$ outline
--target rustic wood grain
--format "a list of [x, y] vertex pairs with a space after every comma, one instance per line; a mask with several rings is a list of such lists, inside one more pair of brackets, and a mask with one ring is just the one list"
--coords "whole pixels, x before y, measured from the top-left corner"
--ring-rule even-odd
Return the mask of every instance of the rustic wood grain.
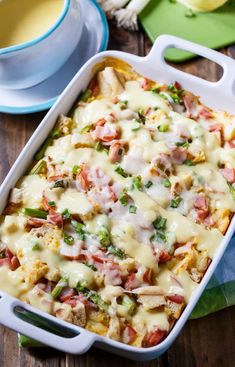
[[[189, 321], [171, 348], [161, 358], [147, 363], [131, 361], [93, 348], [83, 356], [72, 356], [48, 348], [20, 349], [17, 345], [17, 334], [0, 326], [0, 367], [102, 367], [195, 367], [235, 367], [235, 350], [234, 346], [235, 334], [235, 306], [199, 320]], [[0, 183], [3, 180], [19, 153], [46, 113], [13, 116], [15, 115], [0, 114]], [[111, 23], [111, 36], [109, 48], [122, 50], [143, 56], [149, 52], [151, 44], [142, 31], [133, 33], [115, 28]], [[215, 64], [211, 63], [207, 60], [199, 58], [184, 64], [175, 65], [177, 68], [209, 80], [214, 81], [221, 77], [221, 69]], [[228, 55], [235, 58], [235, 47], [231, 47], [227, 50]]]

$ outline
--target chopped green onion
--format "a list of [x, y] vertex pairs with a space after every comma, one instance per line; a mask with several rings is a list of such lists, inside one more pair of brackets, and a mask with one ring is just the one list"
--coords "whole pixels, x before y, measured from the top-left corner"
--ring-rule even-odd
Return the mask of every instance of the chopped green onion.
[[87, 125], [80, 130], [79, 133], [83, 133], [81, 134], [86, 133], [87, 133], [91, 131], [93, 127], [93, 124], [89, 124], [91, 125]]
[[154, 94], [159, 94], [160, 90], [160, 87], [153, 87], [151, 90], [151, 92], [156, 93]]
[[67, 188], [69, 184], [68, 180], [60, 179], [62, 180], [57, 180], [53, 185], [51, 188], [51, 189], [58, 188]]
[[65, 276], [63, 279], [62, 277], [55, 287], [51, 293], [51, 295], [53, 299], [57, 299], [60, 295], [62, 293], [63, 287], [64, 289], [67, 285], [68, 287], [68, 280]]
[[136, 214], [137, 208], [135, 205], [130, 205], [129, 208], [129, 213]]
[[39, 161], [44, 157], [46, 149], [52, 144], [53, 140], [53, 139], [50, 135], [44, 142], [38, 152], [36, 153], [35, 157], [34, 157], [36, 161]]
[[170, 207], [174, 208], [178, 208], [178, 207], [183, 199], [179, 196], [174, 199], [172, 199], [170, 203]]
[[171, 183], [169, 179], [168, 178], [164, 178], [166, 179], [163, 179], [163, 183], [164, 187], [168, 188], [171, 187]]
[[84, 241], [85, 239], [85, 235], [86, 233], [84, 224], [80, 223], [75, 220], [72, 220], [71, 223], [80, 240]]
[[87, 281], [83, 280], [84, 281], [79, 281], [76, 286], [76, 290], [79, 292], [83, 292], [82, 293], [87, 296], [89, 294], [90, 290], [89, 291]]
[[72, 169], [73, 176], [74, 174], [75, 176], [78, 172], [80, 168], [80, 166], [78, 165], [74, 165]]
[[128, 105], [128, 101], [126, 100], [122, 101], [120, 101], [118, 102], [121, 110], [127, 109]]
[[166, 232], [164, 232], [160, 230], [159, 230], [152, 236], [151, 236], [150, 240], [153, 241], [160, 243], [166, 243], [167, 241], [167, 237], [165, 233]]
[[51, 137], [54, 139], [56, 139], [60, 137], [61, 135], [60, 131], [56, 129], [54, 129], [51, 133]]
[[118, 153], [119, 156], [121, 156], [123, 152], [123, 149], [119, 148]]
[[103, 311], [107, 312], [109, 307], [109, 305], [105, 302], [104, 302], [98, 293], [94, 291], [91, 291], [88, 297], [88, 299], [94, 303]]
[[126, 191], [126, 189], [123, 189], [119, 198], [119, 200], [123, 206], [127, 206], [128, 204], [129, 197]]
[[87, 101], [92, 95], [92, 90], [88, 89], [83, 92], [82, 93], [80, 96], [79, 101], [86, 102], [87, 102]]
[[71, 218], [71, 214], [68, 209], [66, 209], [61, 213], [64, 220], [69, 219]]
[[102, 247], [108, 247], [110, 245], [111, 241], [110, 233], [107, 227], [106, 226], [102, 226], [102, 228], [98, 233], [99, 240]]
[[99, 142], [96, 142], [94, 147], [96, 151], [102, 151], [103, 147], [102, 143], [98, 141]]
[[178, 147], [188, 148], [190, 145], [188, 141], [183, 141], [185, 142], [178, 142], [174, 144]]
[[229, 187], [230, 192], [232, 196], [233, 200], [235, 200], [235, 189], [232, 184], [227, 182], [227, 183]]
[[163, 216], [158, 216], [153, 223], [152, 223], [155, 229], [158, 230], [165, 230], [166, 228], [167, 219], [162, 217]]
[[120, 249], [112, 245], [108, 247], [108, 251], [109, 253], [118, 257], [121, 259], [124, 259], [126, 256], [124, 252]]
[[142, 191], [143, 186], [142, 185], [141, 176], [135, 176], [137, 177], [133, 177], [132, 182], [132, 183], [131, 189], [133, 190], [134, 189], [138, 189], [136, 190]]
[[127, 178], [129, 176], [127, 172], [125, 172], [123, 168], [119, 165], [118, 165], [115, 170], [115, 172], [116, 172], [122, 176], [122, 177]]
[[146, 116], [143, 114], [143, 110], [139, 110], [138, 113], [138, 117], [136, 121], [141, 124], [145, 124], [146, 120]]
[[29, 173], [31, 175], [43, 173], [45, 173], [46, 169], [47, 166], [46, 161], [42, 160], [39, 160], [37, 163], [32, 169]]
[[158, 130], [161, 132], [167, 132], [169, 129], [169, 125], [167, 124], [162, 124], [158, 126]]
[[122, 299], [122, 300], [121, 304], [127, 308], [127, 311], [129, 315], [133, 315], [134, 312], [136, 308], [136, 304], [135, 301], [132, 300], [129, 296], [125, 295], [124, 295]]
[[64, 241], [67, 245], [72, 246], [74, 243], [74, 238], [70, 235], [69, 235], [66, 233], [64, 233]]
[[187, 159], [182, 163], [185, 165], [189, 166], [193, 166], [196, 164], [191, 161], [193, 160]]
[[153, 182], [149, 180], [145, 185], [146, 188], [150, 188], [153, 184]]
[[56, 205], [55, 201], [49, 201], [48, 204], [50, 207], [55, 207]]
[[40, 251], [42, 248], [40, 244], [39, 243], [35, 243], [32, 247], [32, 250], [35, 251]]
[[85, 265], [94, 271], [97, 271], [97, 268], [92, 264], [85, 263]]
[[139, 126], [135, 128], [130, 129], [135, 132], [136, 131], [140, 130], [140, 126]]
[[39, 218], [44, 219], [46, 219], [48, 214], [47, 212], [42, 210], [30, 208], [23, 208], [22, 211], [23, 214], [27, 216]]

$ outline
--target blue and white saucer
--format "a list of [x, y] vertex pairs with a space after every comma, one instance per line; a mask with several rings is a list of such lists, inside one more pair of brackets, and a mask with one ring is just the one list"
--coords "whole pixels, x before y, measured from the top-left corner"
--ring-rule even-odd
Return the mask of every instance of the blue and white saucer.
[[84, 29], [80, 40], [74, 52], [61, 69], [45, 81], [31, 88], [18, 90], [13, 90], [0, 88], [0, 112], [15, 114], [24, 114], [42, 111], [50, 108], [73, 77], [85, 62], [94, 55], [99, 52], [106, 50], [108, 42], [109, 34], [107, 21], [104, 13], [95, 0], [82, 0], [81, 3], [84, 8], [83, 13], [85, 17], [84, 22]]

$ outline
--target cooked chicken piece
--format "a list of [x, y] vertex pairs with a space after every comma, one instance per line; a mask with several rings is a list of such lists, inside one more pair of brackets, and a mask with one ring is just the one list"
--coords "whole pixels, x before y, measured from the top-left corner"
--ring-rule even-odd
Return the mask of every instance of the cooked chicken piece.
[[179, 303], [174, 302], [170, 300], [167, 300], [165, 307], [165, 311], [169, 317], [173, 317], [174, 319], [178, 319], [180, 316], [185, 305], [184, 303], [179, 304]]
[[94, 145], [94, 141], [91, 136], [91, 135], [87, 133], [88, 134], [75, 133], [77, 134], [73, 134], [71, 140], [72, 145], [76, 148], [91, 147]]
[[27, 300], [30, 305], [50, 314], [52, 313], [53, 309], [53, 300], [50, 294], [44, 291], [36, 285], [28, 294], [27, 296]]
[[120, 339], [120, 322], [118, 318], [118, 317], [115, 316], [110, 319], [110, 321], [109, 328], [107, 333], [107, 337], [111, 339], [113, 339], [119, 341]]
[[81, 327], [85, 327], [86, 323], [86, 312], [84, 304], [80, 302], [77, 302], [76, 306], [72, 309], [73, 316], [72, 320], [73, 324], [77, 325]]
[[142, 304], [145, 310], [151, 310], [162, 306], [166, 304], [166, 301], [164, 296], [162, 295], [141, 295], [139, 296], [138, 297], [138, 302]]
[[49, 269], [48, 265], [42, 262], [38, 259], [34, 260], [34, 262], [26, 264], [28, 265], [23, 265], [22, 267], [26, 274], [25, 277], [26, 282], [31, 284], [35, 284], [48, 273]]
[[163, 291], [161, 287], [159, 286], [145, 286], [147, 287], [143, 287], [137, 288], [132, 290], [133, 293], [139, 295], [151, 295], [149, 296], [156, 295], [163, 295]]
[[55, 302], [53, 308], [53, 314], [58, 318], [68, 322], [72, 323], [73, 317], [72, 311], [72, 307], [68, 304], [65, 303]]
[[124, 90], [123, 86], [119, 78], [117, 72], [112, 68], [114, 67], [106, 67], [104, 70], [98, 73], [98, 81], [100, 90], [102, 95], [109, 96], [121, 94]]
[[70, 134], [72, 130], [72, 129], [75, 125], [74, 121], [72, 119], [61, 114], [58, 119], [56, 125], [55, 129], [58, 130], [59, 130], [60, 134], [64, 136]]
[[24, 189], [13, 188], [11, 191], [10, 195], [9, 202], [17, 205], [17, 206], [22, 204], [23, 202], [23, 195]]

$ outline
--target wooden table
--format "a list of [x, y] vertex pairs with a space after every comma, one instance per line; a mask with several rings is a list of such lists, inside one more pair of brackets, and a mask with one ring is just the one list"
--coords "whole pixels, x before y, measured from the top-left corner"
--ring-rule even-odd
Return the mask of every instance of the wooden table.
[[[235, 367], [235, 306], [199, 320], [189, 321], [178, 338], [170, 349], [159, 359], [147, 363], [135, 362], [100, 351], [93, 348], [86, 354], [82, 356], [67, 355], [58, 351], [44, 348], [43, 349], [19, 350], [17, 343], [17, 334], [0, 326], [0, 367], [99, 367], [120, 367], [138, 367], [142, 366], [151, 367]], [[22, 148], [42, 119], [45, 113], [14, 116], [0, 113], [0, 155], [1, 159], [0, 170], [0, 180], [3, 180]], [[109, 48], [118, 49], [140, 55], [145, 55], [150, 49], [151, 45], [142, 32], [132, 33], [118, 29], [111, 25], [111, 36]], [[199, 59], [176, 67], [210, 80], [216, 80], [221, 74], [220, 68], [207, 60]], [[235, 55], [235, 49], [231, 48], [226, 51], [230, 56]]]

